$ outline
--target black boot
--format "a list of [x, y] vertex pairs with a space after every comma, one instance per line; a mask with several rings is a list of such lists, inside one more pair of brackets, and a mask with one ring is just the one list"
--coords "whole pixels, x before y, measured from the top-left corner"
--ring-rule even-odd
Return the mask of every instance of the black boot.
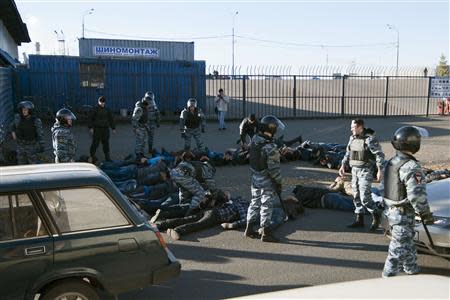
[[346, 227], [350, 228], [357, 228], [364, 227], [364, 215], [362, 214], [356, 214], [356, 217], [355, 222], [354, 222]]
[[369, 231], [376, 231], [379, 227], [381, 220], [381, 214], [377, 212], [373, 214], [373, 220], [370, 228]]
[[270, 228], [268, 227], [263, 227], [262, 230], [261, 241], [266, 242], [278, 243], [279, 241], [280, 240], [275, 237], [274, 237]]
[[258, 238], [258, 234], [255, 230], [254, 232], [254, 227], [255, 223], [253, 222], [247, 222], [246, 228], [244, 234], [245, 237], [254, 238]]

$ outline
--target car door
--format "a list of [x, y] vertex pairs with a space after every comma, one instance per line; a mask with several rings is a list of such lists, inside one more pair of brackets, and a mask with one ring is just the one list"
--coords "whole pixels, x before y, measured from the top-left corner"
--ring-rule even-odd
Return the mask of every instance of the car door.
[[19, 194], [8, 194], [0, 195], [0, 294], [2, 299], [23, 299], [25, 293], [40, 275], [50, 268], [53, 262], [53, 242], [52, 237], [48, 234], [48, 230], [42, 219], [36, 206], [31, 199], [31, 195], [24, 193]]
[[139, 242], [139, 236], [143, 232], [138, 232], [137, 228], [109, 195], [102, 189], [95, 187], [80, 187], [67, 189], [42, 191], [41, 194], [60, 232], [54, 239], [55, 250], [54, 265], [55, 269], [75, 269], [94, 270], [102, 275], [104, 280], [115, 289], [126, 289], [127, 285], [133, 286], [144, 281], [150, 282], [148, 261], [149, 261], [148, 249], [143, 250], [143, 246]]

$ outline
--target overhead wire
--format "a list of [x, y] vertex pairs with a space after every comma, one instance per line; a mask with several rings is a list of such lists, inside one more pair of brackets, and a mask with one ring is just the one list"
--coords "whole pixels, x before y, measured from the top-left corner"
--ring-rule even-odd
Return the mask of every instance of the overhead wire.
[[93, 33], [95, 33], [112, 36], [123, 37], [135, 38], [153, 40], [165, 40], [169, 41], [182, 40], [196, 40], [209, 39], [213, 39], [231, 37], [231, 35], [224, 35], [210, 36], [190, 37], [171, 38], [151, 37], [139, 36], [122, 34], [118, 34], [105, 32], [89, 29], [85, 29], [85, 31]]

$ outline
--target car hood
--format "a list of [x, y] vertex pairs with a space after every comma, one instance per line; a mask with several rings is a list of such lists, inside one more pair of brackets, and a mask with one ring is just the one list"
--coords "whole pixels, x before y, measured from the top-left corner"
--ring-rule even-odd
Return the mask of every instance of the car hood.
[[427, 184], [427, 197], [431, 210], [435, 216], [440, 217], [450, 218], [450, 178], [432, 182]]

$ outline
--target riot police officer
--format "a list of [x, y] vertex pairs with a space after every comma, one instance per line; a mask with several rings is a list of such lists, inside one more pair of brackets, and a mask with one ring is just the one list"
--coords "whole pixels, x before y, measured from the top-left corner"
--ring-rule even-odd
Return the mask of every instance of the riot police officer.
[[180, 115], [180, 124], [181, 136], [185, 141], [184, 150], [186, 151], [190, 150], [192, 136], [195, 140], [196, 144], [199, 151], [203, 151], [203, 144], [200, 138], [200, 130], [202, 134], [205, 132], [206, 120], [204, 115], [201, 109], [197, 107], [197, 100], [191, 97], [187, 102], [187, 107], [183, 109]]
[[137, 158], [143, 157], [145, 153], [145, 147], [147, 143], [148, 150], [150, 154], [153, 148], [153, 144], [154, 130], [155, 126], [159, 128], [160, 124], [160, 113], [155, 101], [155, 97], [153, 92], [148, 91], [141, 100], [136, 103], [132, 118], [132, 125], [136, 136], [135, 153]]
[[15, 115], [12, 127], [12, 137], [17, 143], [17, 158], [18, 164], [31, 164], [39, 162], [38, 153], [41, 153], [45, 151], [45, 144], [43, 136], [42, 120], [34, 115], [34, 104], [29, 101], [23, 101], [18, 104], [18, 114]]
[[347, 226], [351, 228], [364, 227], [364, 208], [368, 210], [373, 216], [372, 224], [369, 230], [374, 232], [378, 228], [381, 218], [381, 210], [372, 199], [371, 191], [371, 187], [373, 180], [373, 176], [375, 165], [377, 169], [377, 180], [380, 181], [382, 177], [382, 171], [385, 156], [378, 141], [374, 135], [374, 130], [364, 127], [364, 121], [361, 119], [352, 120], [351, 127], [351, 134], [346, 153], [342, 161], [339, 171], [340, 176], [344, 176], [345, 172], [345, 166], [349, 163], [352, 175], [352, 188], [354, 200], [356, 219], [353, 223]]
[[427, 133], [424, 129], [411, 126], [405, 126], [398, 129], [394, 134], [391, 141], [393, 147], [397, 150], [396, 155], [387, 162], [384, 173], [384, 189], [383, 196], [392, 236], [389, 247], [388, 255], [384, 267], [382, 275], [384, 277], [394, 276], [401, 270], [410, 275], [419, 273], [419, 268], [417, 264], [417, 253], [413, 240], [414, 234], [415, 216], [416, 212], [426, 224], [434, 224], [434, 219], [427, 201], [426, 186], [425, 175], [420, 164], [413, 155], [420, 150], [421, 136]]
[[76, 144], [71, 130], [72, 124], [76, 119], [75, 115], [67, 108], [61, 108], [56, 114], [56, 121], [51, 129], [52, 135], [52, 141], [55, 158], [55, 163], [75, 162]]
[[248, 209], [247, 218], [247, 223], [244, 235], [248, 237], [256, 237], [256, 231], [254, 227], [259, 220], [261, 236], [261, 240], [265, 242], [278, 242], [278, 239], [273, 236], [270, 227], [273, 210], [273, 207], [279, 204], [282, 187], [282, 179], [280, 171], [280, 155], [278, 147], [274, 141], [274, 137], [277, 131], [285, 128], [284, 124], [275, 116], [269, 115], [262, 118], [258, 130], [258, 134], [254, 136], [251, 142], [250, 147], [251, 191], [252, 199]]

